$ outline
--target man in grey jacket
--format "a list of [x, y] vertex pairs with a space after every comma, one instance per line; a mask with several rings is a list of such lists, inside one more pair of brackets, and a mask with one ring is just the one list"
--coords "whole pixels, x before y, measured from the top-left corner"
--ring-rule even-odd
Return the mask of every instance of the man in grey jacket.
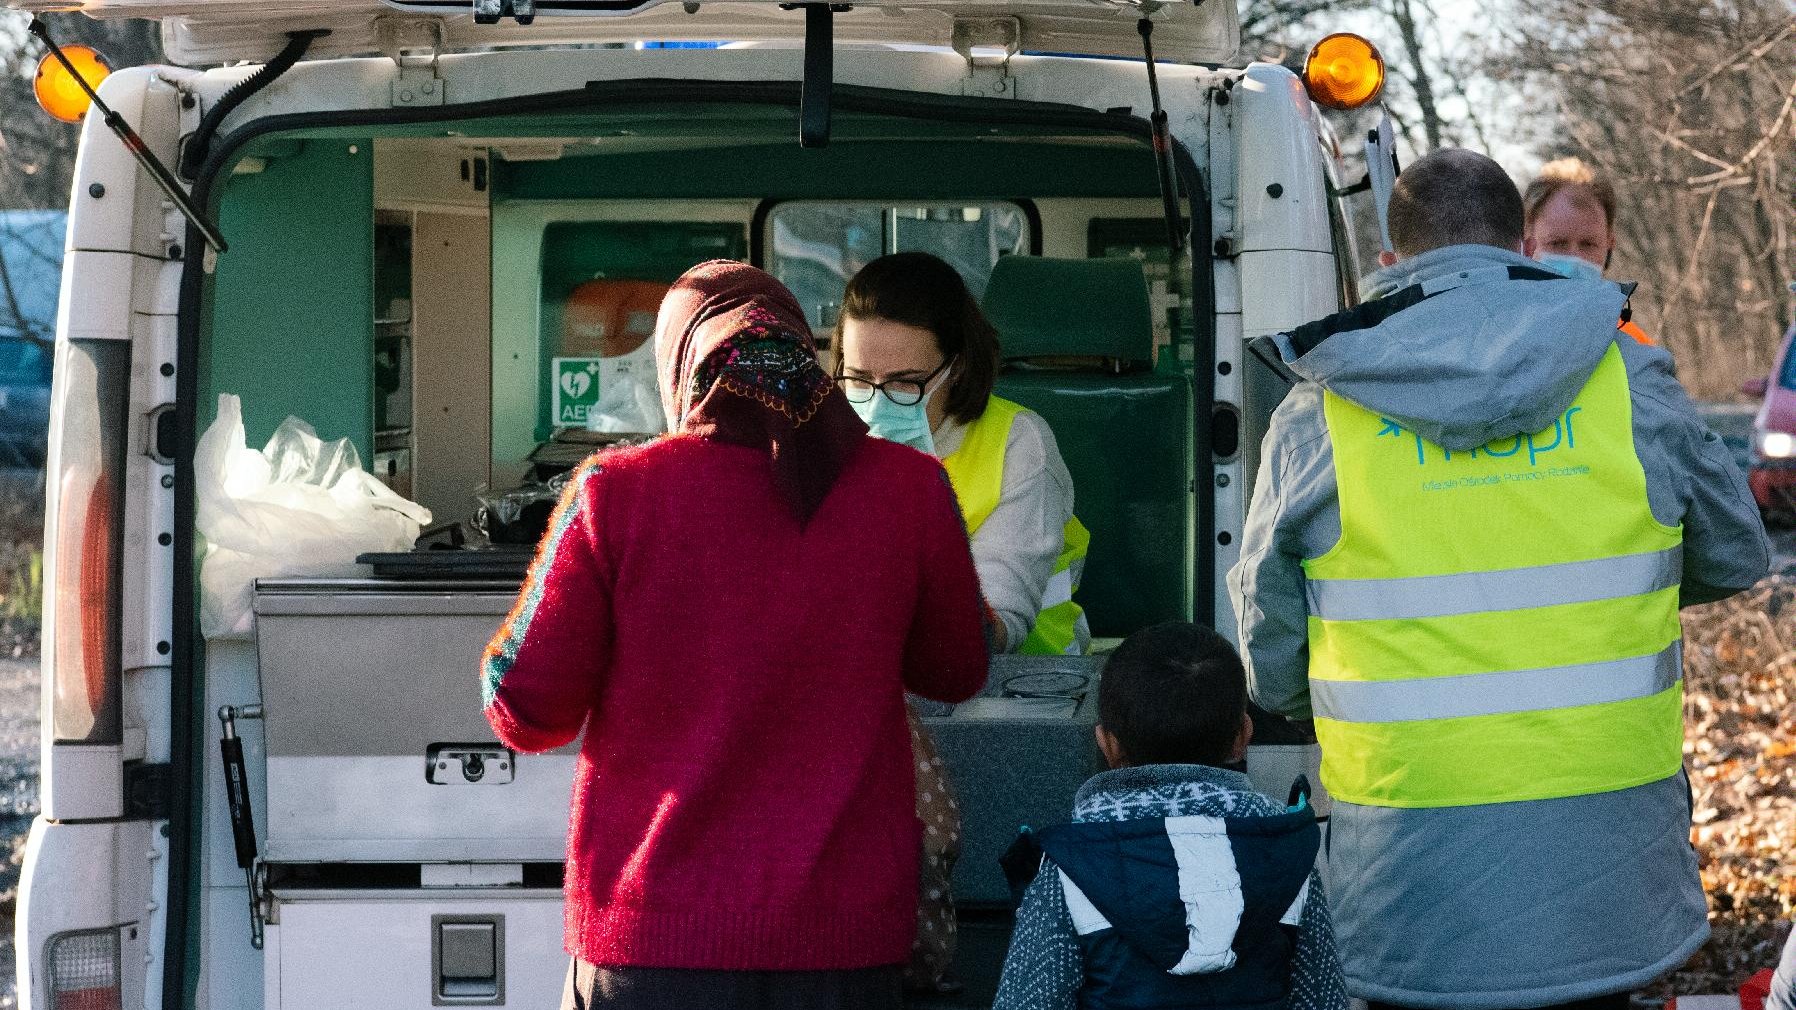
[[1523, 255], [1520, 194], [1494, 161], [1452, 149], [1422, 158], [1401, 175], [1389, 214], [1396, 255], [1385, 254], [1365, 305], [1276, 338], [1282, 360], [1301, 380], [1272, 417], [1238, 566], [1229, 574], [1254, 701], [1273, 712], [1315, 722], [1324, 747], [1324, 783], [1336, 797], [1325, 848], [1327, 882], [1349, 991], [1378, 1005], [1470, 1010], [1576, 1005], [1626, 1007], [1625, 993], [1682, 964], [1707, 938], [1706, 907], [1689, 838], [1689, 792], [1680, 757], [1681, 677], [1676, 607], [1721, 599], [1751, 586], [1768, 571], [1771, 551], [1752, 498], [1726, 447], [1697, 417], [1664, 351], [1616, 336], [1626, 296], [1609, 281], [1550, 279]]

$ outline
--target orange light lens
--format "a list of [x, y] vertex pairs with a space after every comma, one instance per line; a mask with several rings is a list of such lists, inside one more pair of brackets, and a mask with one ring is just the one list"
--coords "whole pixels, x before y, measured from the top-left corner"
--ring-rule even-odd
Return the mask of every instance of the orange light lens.
[[[34, 84], [34, 90], [37, 102], [46, 113], [58, 120], [70, 123], [80, 122], [91, 104], [91, 99], [68, 69], [52, 53], [46, 53], [38, 64]], [[81, 77], [96, 89], [111, 71], [104, 58], [93, 48], [77, 45], [62, 46], [62, 50]]]
[[1307, 90], [1313, 100], [1324, 107], [1341, 110], [1360, 108], [1376, 100], [1384, 87], [1386, 72], [1385, 62], [1375, 46], [1365, 39], [1354, 34], [1340, 33], [1323, 38], [1309, 53], [1303, 75]]

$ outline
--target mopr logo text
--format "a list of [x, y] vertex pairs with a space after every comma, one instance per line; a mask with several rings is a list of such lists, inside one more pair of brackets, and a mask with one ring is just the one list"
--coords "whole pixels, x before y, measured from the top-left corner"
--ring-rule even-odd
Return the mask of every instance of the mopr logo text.
[[[1476, 460], [1482, 455], [1498, 459], [1508, 459], [1520, 456], [1525, 451], [1529, 467], [1537, 466], [1541, 457], [1554, 452], [1576, 450], [1576, 444], [1573, 417], [1584, 409], [1574, 406], [1554, 420], [1552, 427], [1534, 434], [1518, 435], [1510, 439], [1497, 439], [1482, 447], [1460, 452], [1457, 456], [1466, 460]], [[1418, 466], [1426, 467], [1432, 462], [1453, 462], [1456, 456], [1454, 452], [1429, 442], [1420, 435], [1402, 427], [1397, 421], [1381, 416], [1382, 427], [1376, 438], [1401, 438], [1406, 435], [1413, 438]]]

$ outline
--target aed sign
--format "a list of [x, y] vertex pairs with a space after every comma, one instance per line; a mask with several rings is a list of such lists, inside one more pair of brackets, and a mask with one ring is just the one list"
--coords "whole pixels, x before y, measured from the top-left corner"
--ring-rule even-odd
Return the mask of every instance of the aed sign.
[[557, 357], [552, 360], [552, 406], [554, 425], [558, 427], [585, 427], [600, 398], [599, 377], [601, 359], [596, 357]]

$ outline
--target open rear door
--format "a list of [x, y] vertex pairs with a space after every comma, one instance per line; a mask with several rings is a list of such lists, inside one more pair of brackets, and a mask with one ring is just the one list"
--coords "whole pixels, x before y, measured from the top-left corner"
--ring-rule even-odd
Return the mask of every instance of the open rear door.
[[[320, 28], [332, 31], [310, 51], [311, 58], [384, 52], [394, 48], [394, 39], [414, 36], [406, 23], [421, 18], [439, 19], [448, 48], [642, 41], [771, 41], [803, 39], [805, 15], [776, 0], [513, 0], [310, 0], [294, 3], [265, 3], [243, 0], [6, 0], [6, 6], [82, 11], [96, 17], [161, 18], [166, 52], [175, 63], [198, 64], [267, 59], [282, 49], [289, 31]], [[970, 40], [984, 46], [1014, 42], [1021, 51], [1118, 57], [1142, 54], [1135, 23], [1145, 9], [1156, 23], [1154, 43], [1159, 58], [1186, 63], [1221, 63], [1233, 57], [1239, 43], [1238, 15], [1234, 0], [860, 0], [835, 17], [837, 42], [950, 46]], [[999, 18], [1004, 26], [968, 39], [969, 26], [989, 24]]]

